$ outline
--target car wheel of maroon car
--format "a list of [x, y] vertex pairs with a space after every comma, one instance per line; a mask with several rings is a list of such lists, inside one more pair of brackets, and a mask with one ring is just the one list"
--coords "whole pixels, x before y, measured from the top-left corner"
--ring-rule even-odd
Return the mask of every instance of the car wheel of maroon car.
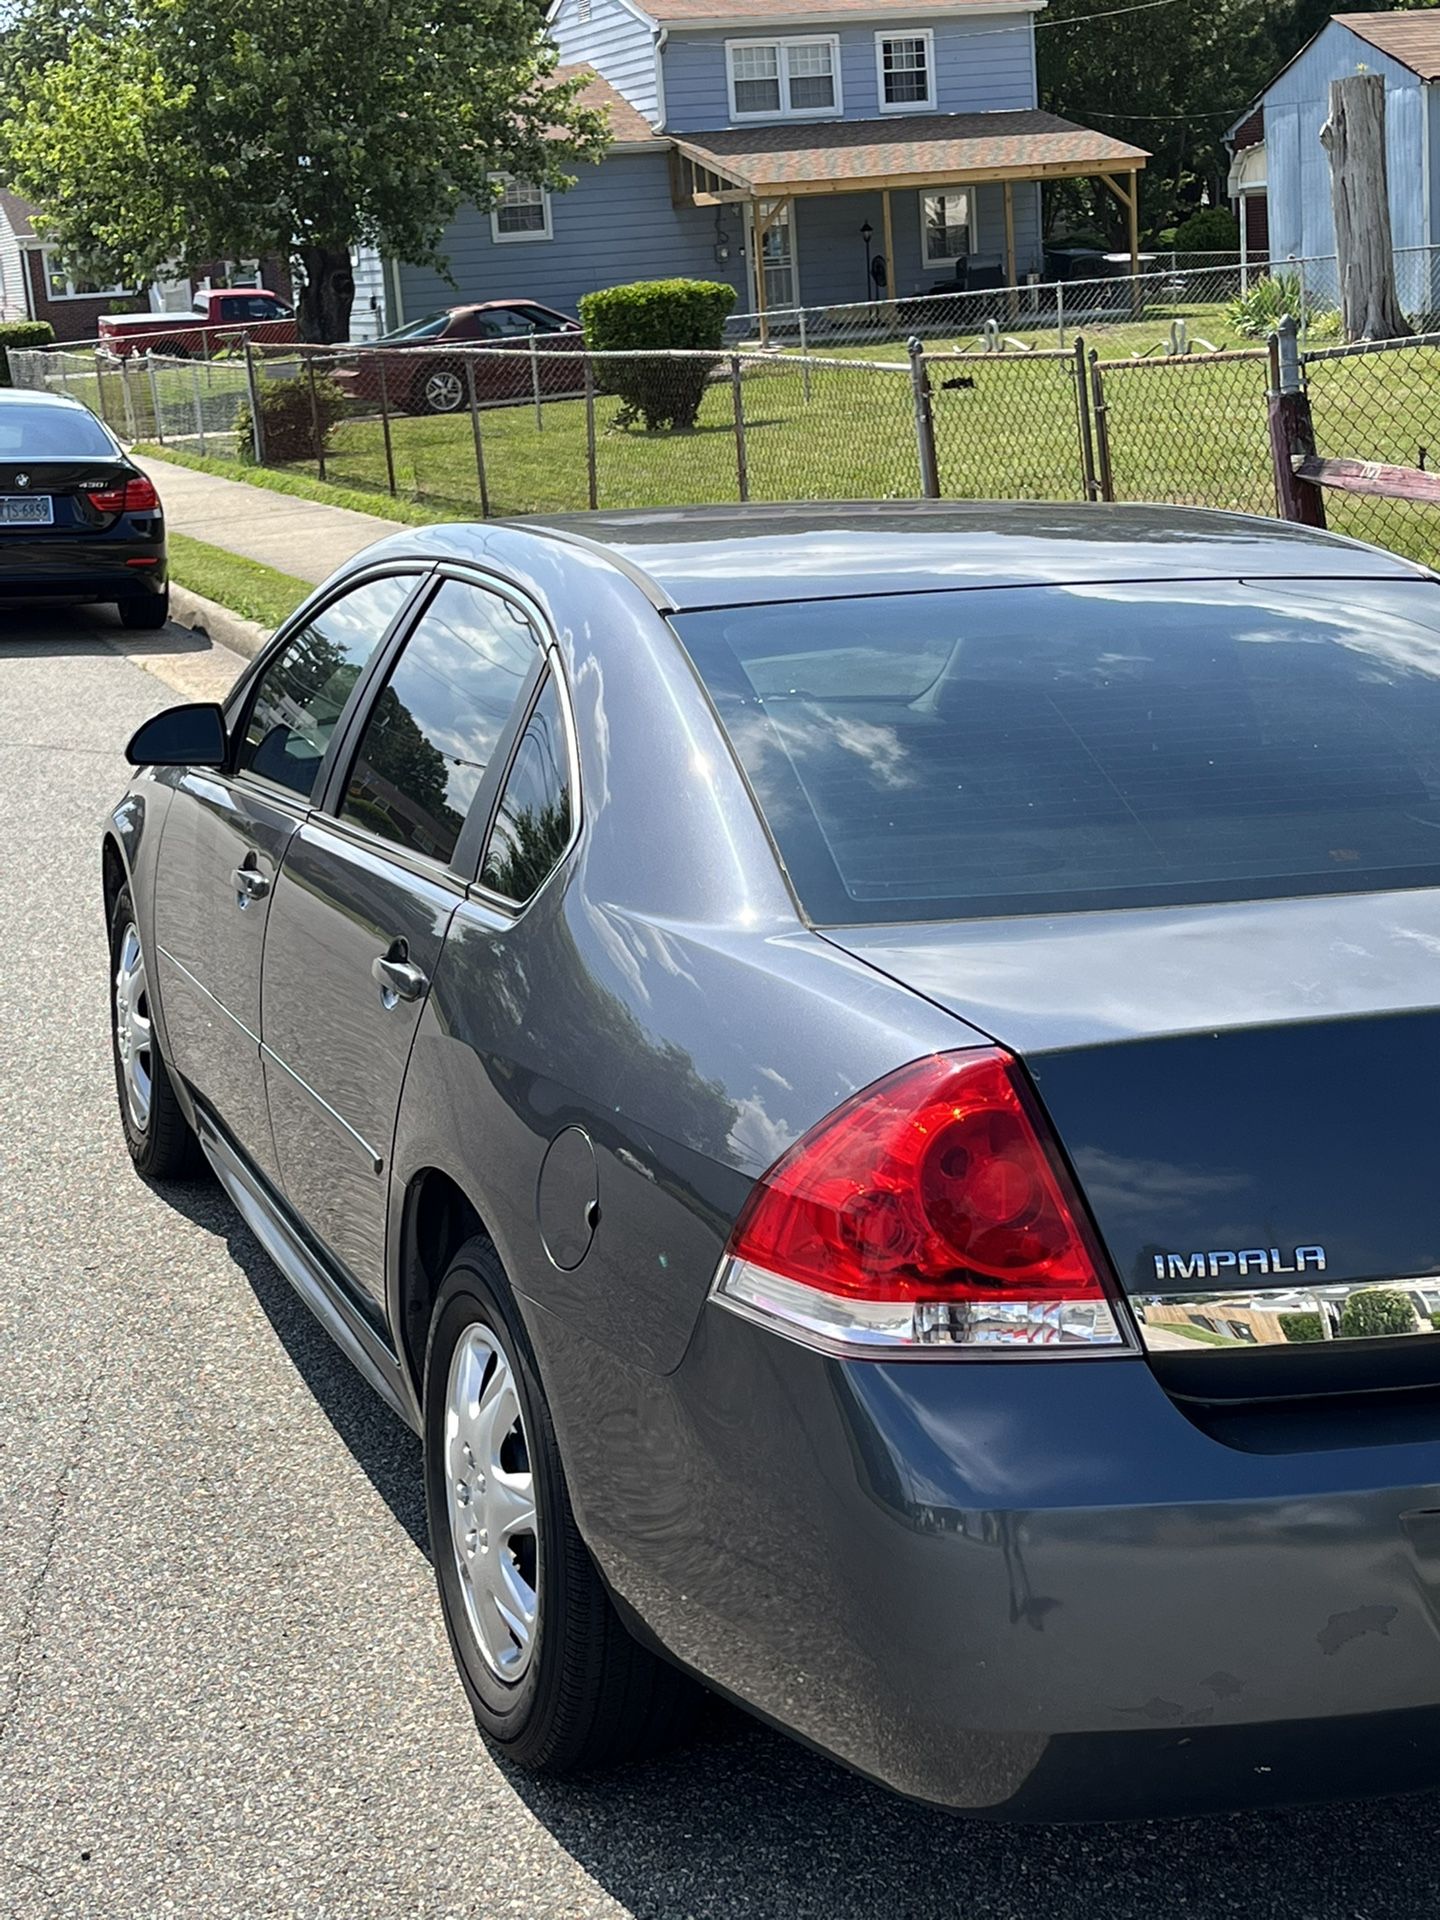
[[417, 412], [448, 414], [459, 410], [467, 403], [466, 383], [463, 369], [451, 362], [426, 367], [412, 387], [412, 407]]

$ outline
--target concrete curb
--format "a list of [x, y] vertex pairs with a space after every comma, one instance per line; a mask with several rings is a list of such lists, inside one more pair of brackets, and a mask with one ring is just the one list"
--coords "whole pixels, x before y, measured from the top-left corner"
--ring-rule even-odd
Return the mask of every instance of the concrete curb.
[[179, 625], [205, 634], [210, 640], [250, 659], [254, 658], [271, 637], [271, 630], [238, 615], [221, 605], [172, 581], [170, 588], [170, 613], [172, 621]]

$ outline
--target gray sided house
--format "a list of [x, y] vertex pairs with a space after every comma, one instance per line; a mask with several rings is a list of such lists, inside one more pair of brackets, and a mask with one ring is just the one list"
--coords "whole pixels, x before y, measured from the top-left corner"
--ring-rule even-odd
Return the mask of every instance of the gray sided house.
[[[1389, 190], [1393, 238], [1396, 250], [1440, 246], [1440, 9], [1413, 12], [1337, 14], [1271, 82], [1258, 102], [1263, 118], [1263, 148], [1257, 145], [1254, 115], [1248, 115], [1231, 139], [1237, 155], [1231, 188], [1244, 192], [1243, 174], [1261, 185], [1267, 205], [1269, 250], [1273, 261], [1331, 256], [1335, 245], [1328, 157], [1319, 135], [1328, 116], [1330, 82], [1358, 73], [1378, 74], [1385, 79]], [[1401, 301], [1407, 299], [1407, 280], [1418, 279], [1400, 266]]]
[[1040, 191], [1045, 179], [1098, 176], [1131, 208], [1143, 151], [1038, 110], [1033, 21], [1044, 0], [830, 0], [556, 0], [549, 24], [565, 73], [588, 73], [587, 102], [608, 107], [614, 144], [564, 195], [514, 182], [496, 211], [462, 210], [444, 241], [454, 285], [435, 271], [396, 265], [390, 275], [396, 321], [460, 300], [530, 298], [573, 314], [584, 292], [629, 281], [674, 275], [724, 279], [735, 287], [740, 311], [764, 311], [1020, 282], [1043, 267]]

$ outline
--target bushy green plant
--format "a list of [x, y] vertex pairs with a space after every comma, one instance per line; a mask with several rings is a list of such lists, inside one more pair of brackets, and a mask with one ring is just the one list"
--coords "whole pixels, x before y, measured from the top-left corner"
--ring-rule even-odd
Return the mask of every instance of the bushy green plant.
[[[677, 279], [635, 283], [582, 295], [579, 308], [588, 346], [597, 352], [685, 350], [707, 354], [721, 346], [725, 321], [735, 303], [735, 289], [722, 283]], [[624, 359], [598, 363], [597, 380], [623, 400], [622, 416], [642, 418], [647, 429], [693, 427], [714, 362], [713, 358], [682, 359]]]
[[1321, 1313], [1314, 1311], [1280, 1313], [1278, 1319], [1280, 1328], [1289, 1344], [1322, 1341], [1324, 1334]]
[[1230, 209], [1219, 207], [1200, 208], [1174, 229], [1173, 250], [1185, 252], [1233, 252], [1238, 250], [1240, 237], [1238, 221]]
[[1412, 1301], [1408, 1295], [1396, 1289], [1376, 1288], [1354, 1294], [1348, 1301], [1341, 1316], [1340, 1333], [1343, 1338], [1359, 1338], [1408, 1333], [1416, 1330], [1418, 1324]]
[[7, 349], [26, 350], [42, 349], [54, 343], [54, 327], [47, 321], [0, 322], [0, 386], [11, 386], [12, 382]]
[[1304, 303], [1304, 293], [1299, 275], [1294, 273], [1266, 274], [1252, 282], [1248, 289], [1228, 305], [1227, 317], [1232, 328], [1243, 337], [1258, 339], [1268, 336], [1287, 314], [1299, 319]]
[[[312, 459], [328, 446], [333, 430], [348, 408], [345, 394], [334, 381], [324, 378], [315, 379], [313, 408], [310, 380], [303, 375], [263, 382], [259, 390], [263, 458], [268, 463]], [[235, 416], [238, 458], [246, 463], [254, 460], [254, 426], [249, 400], [242, 403]]]

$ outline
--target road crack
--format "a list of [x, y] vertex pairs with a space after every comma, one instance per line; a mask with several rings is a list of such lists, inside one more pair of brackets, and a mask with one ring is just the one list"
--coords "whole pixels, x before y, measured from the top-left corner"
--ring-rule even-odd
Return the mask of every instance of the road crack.
[[6, 1693], [0, 1704], [0, 1747], [5, 1742], [23, 1691], [27, 1654], [38, 1638], [41, 1601], [56, 1554], [72, 1478], [88, 1447], [94, 1400], [99, 1378], [98, 1372], [88, 1381], [82, 1397], [80, 1417], [72, 1441], [56, 1481], [46, 1524], [43, 1548], [37, 1570], [25, 1594]]

